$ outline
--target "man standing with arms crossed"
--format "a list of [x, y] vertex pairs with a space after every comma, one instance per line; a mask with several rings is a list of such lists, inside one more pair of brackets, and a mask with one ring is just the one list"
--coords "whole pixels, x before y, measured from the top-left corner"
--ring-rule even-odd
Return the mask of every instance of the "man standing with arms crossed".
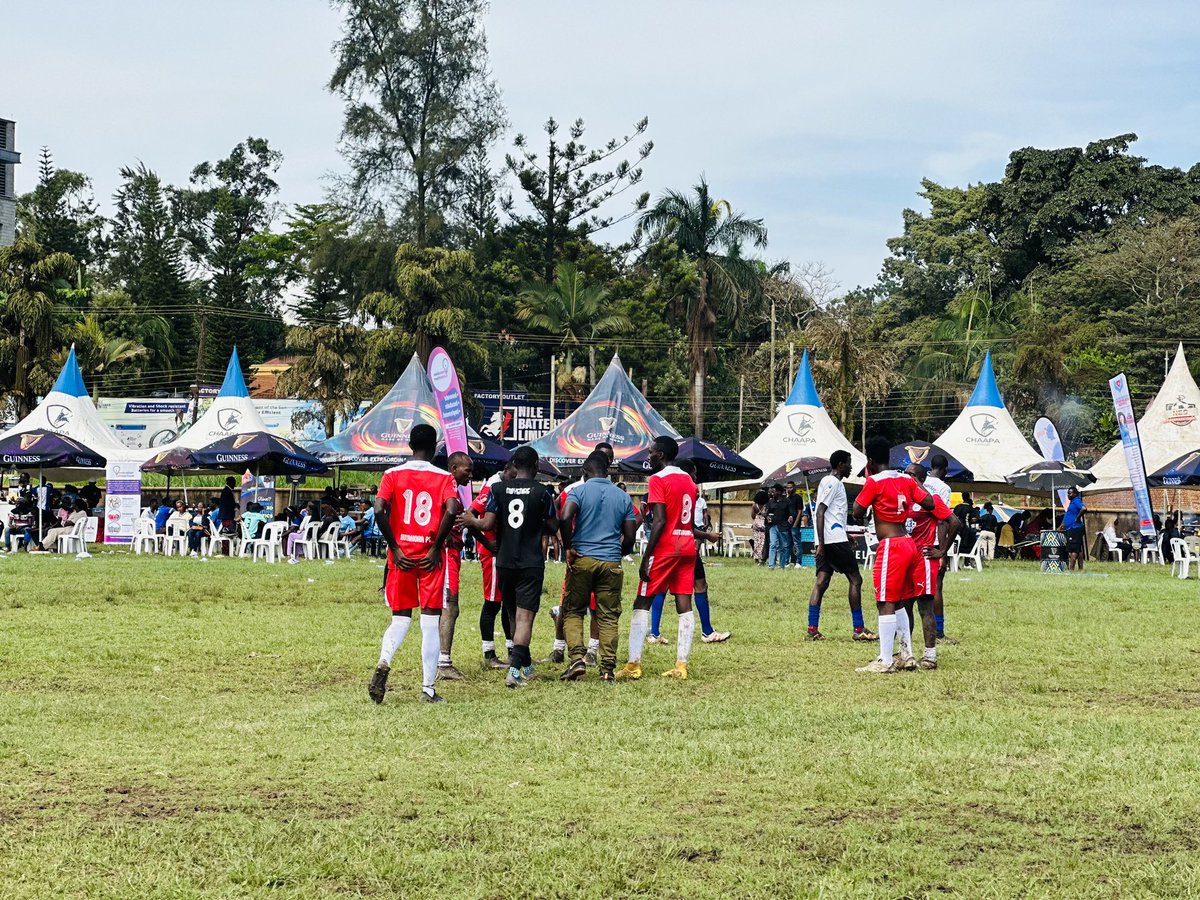
[[808, 639], [814, 641], [826, 640], [819, 630], [821, 603], [834, 573], [845, 574], [849, 583], [848, 595], [855, 641], [878, 641], [877, 635], [865, 629], [861, 604], [862, 578], [852, 544], [846, 531], [848, 512], [847, 495], [843, 481], [851, 472], [851, 454], [844, 450], [837, 450], [830, 457], [831, 472], [822, 479], [817, 490], [814, 523], [817, 575], [810, 597], [808, 613]]
[[392, 613], [392, 621], [383, 636], [380, 658], [367, 691], [376, 704], [383, 703], [392, 658], [404, 640], [411, 624], [413, 609], [420, 608], [422, 676], [422, 701], [433, 703], [445, 702], [434, 690], [440, 645], [439, 624], [442, 609], [445, 572], [444, 547], [459, 510], [458, 492], [452, 476], [432, 464], [438, 437], [433, 427], [422, 423], [412, 429], [409, 441], [413, 459], [384, 473], [376, 499], [376, 522], [389, 548], [385, 596]]
[[890, 442], [881, 436], [873, 436], [866, 443], [868, 477], [854, 504], [854, 518], [861, 523], [869, 508], [873, 509], [876, 533], [879, 538], [873, 572], [878, 614], [880, 646], [878, 658], [855, 671], [866, 673], [891, 674], [897, 670], [892, 657], [896, 634], [908, 631], [908, 616], [903, 604], [921, 592], [918, 582], [918, 569], [924, 558], [904, 526], [913, 503], [931, 512], [934, 508], [934, 498], [910, 476], [887, 468], [890, 448]]
[[567, 565], [562, 615], [571, 664], [560, 677], [566, 682], [581, 679], [586, 673], [584, 634], [584, 620], [588, 612], [590, 599], [594, 594], [596, 606], [594, 619], [599, 627], [599, 664], [601, 681], [613, 681], [618, 643], [618, 629], [623, 581], [622, 558], [632, 550], [636, 537], [637, 517], [628, 494], [610, 482], [607, 476], [609, 460], [603, 451], [596, 450], [587, 458], [584, 468], [585, 481], [566, 496], [560, 527]]
[[668, 435], [656, 437], [649, 454], [649, 463], [653, 473], [648, 480], [648, 504], [652, 513], [652, 524], [639, 572], [641, 582], [634, 605], [630, 633], [629, 662], [615, 675], [618, 680], [637, 680], [643, 676], [641, 658], [649, 625], [650, 609], [654, 595], [664, 592], [674, 593], [679, 617], [676, 664], [662, 676], [685, 681], [688, 677], [688, 659], [694, 634], [695, 619], [691, 603], [693, 593], [696, 549], [693, 528], [693, 517], [697, 494], [696, 485], [689, 475], [673, 464], [678, 454], [678, 443]]

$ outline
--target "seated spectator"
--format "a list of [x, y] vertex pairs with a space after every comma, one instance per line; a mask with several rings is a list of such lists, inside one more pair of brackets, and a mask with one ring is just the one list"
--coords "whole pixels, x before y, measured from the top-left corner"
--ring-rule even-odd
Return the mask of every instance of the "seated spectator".
[[188, 546], [190, 554], [194, 556], [199, 554], [203, 547], [203, 540], [211, 536], [213, 524], [209, 509], [202, 500], [190, 513], [188, 519]]
[[164, 526], [164, 530], [167, 530], [174, 526], [176, 531], [185, 531], [189, 529], [191, 524], [191, 515], [188, 510], [184, 501], [181, 498], [174, 503], [173, 509], [168, 517]]
[[41, 541], [37, 543], [35, 552], [49, 552], [57, 548], [58, 538], [72, 533], [77, 522], [88, 518], [88, 508], [86, 502], [78, 497], [66, 523], [48, 530], [43, 537]]
[[172, 512], [172, 508], [168, 497], [164, 496], [159, 503], [158, 507], [153, 511], [155, 526], [155, 530], [157, 534], [164, 534], [166, 523]]
[[362, 532], [357, 523], [351, 516], [348, 507], [342, 506], [339, 510], [339, 526], [338, 535], [347, 542], [348, 554], [354, 550], [360, 543], [362, 539]]
[[1171, 545], [1172, 540], [1181, 537], [1177, 524], [1177, 518], [1174, 514], [1167, 517], [1162, 532], [1162, 556], [1164, 564], [1170, 564], [1174, 562], [1174, 551]]
[[261, 505], [259, 503], [252, 501], [247, 506], [246, 512], [242, 514], [241, 521], [245, 529], [246, 534], [249, 539], [254, 539], [258, 536], [260, 528], [269, 520], [267, 516], [263, 514]]
[[1114, 523], [1109, 522], [1102, 529], [1102, 533], [1107, 548], [1120, 550], [1123, 554], [1123, 559], [1127, 561], [1132, 558], [1133, 549], [1133, 545], [1127, 538], [1119, 537], [1116, 532]]
[[37, 526], [37, 512], [34, 502], [27, 493], [25, 498], [18, 500], [9, 514], [6, 526], [5, 543], [6, 547], [11, 545], [9, 536], [13, 534], [18, 535], [18, 544], [17, 549], [24, 545], [28, 550], [32, 545], [33, 533]]
[[98, 488], [96, 480], [90, 480], [84, 487], [79, 490], [79, 494], [88, 504], [90, 509], [95, 509], [101, 505], [102, 491]]

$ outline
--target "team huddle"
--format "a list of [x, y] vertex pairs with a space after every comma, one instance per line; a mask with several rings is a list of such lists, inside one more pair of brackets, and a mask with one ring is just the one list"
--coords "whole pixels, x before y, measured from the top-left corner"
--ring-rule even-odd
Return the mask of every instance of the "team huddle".
[[[696, 542], [719, 540], [719, 535], [705, 530], [695, 471], [688, 460], [676, 462], [679, 446], [672, 437], [656, 437], [649, 454], [651, 470], [647, 485], [647, 534], [630, 624], [627, 661], [617, 669], [623, 569], [643, 522], [627, 493], [609, 480], [613, 448], [600, 444], [585, 462], [583, 479], [567, 488], [556, 503], [553, 491], [537, 480], [539, 457], [531, 447], [517, 448], [504, 471], [492, 477], [465, 507], [459, 491], [473, 480], [472, 460], [463, 452], [449, 455], [446, 471], [433, 465], [438, 436], [432, 426], [415, 425], [410, 436], [411, 460], [384, 473], [376, 498], [376, 522], [389, 547], [383, 591], [392, 614], [368, 691], [373, 702], [383, 703], [392, 661], [411, 627], [414, 609], [420, 615], [423, 702], [445, 702], [435, 689], [436, 680], [463, 678], [451, 661], [465, 530], [474, 535], [485, 583], [479, 625], [485, 667], [507, 670], [506, 686], [520, 689], [537, 676], [529, 646], [544, 587], [547, 537], [557, 534], [565, 551], [567, 566], [560, 605], [552, 610], [557, 627], [553, 662], [570, 661], [560, 679], [579, 681], [594, 664], [603, 682], [643, 678], [642, 656], [647, 641], [659, 642], [657, 622], [667, 595], [673, 596], [678, 617], [676, 662], [662, 677], [685, 681], [699, 612], [704, 642], [721, 642], [731, 636], [712, 627], [704, 569]], [[939, 565], [954, 537], [958, 522], [948, 509], [949, 487], [918, 464], [901, 473], [887, 470], [888, 442], [868, 441], [868, 478], [853, 507], [858, 522], [871, 512], [879, 540], [873, 567], [880, 633], [866, 631], [861, 611], [861, 578], [847, 532], [849, 521], [844, 480], [850, 472], [850, 454], [839, 451], [830, 459], [834, 471], [818, 488], [815, 515], [818, 573], [809, 606], [809, 639], [819, 640], [820, 603], [833, 573], [847, 575], [855, 640], [880, 641], [879, 657], [857, 671], [886, 673], [937, 666], [936, 642], [942, 635]], [[915, 609], [922, 621], [925, 649], [920, 664], [914, 659], [911, 630]], [[499, 659], [494, 624], [500, 617], [506, 640], [507, 660]], [[585, 619], [591, 614], [591, 635], [584, 646]]]

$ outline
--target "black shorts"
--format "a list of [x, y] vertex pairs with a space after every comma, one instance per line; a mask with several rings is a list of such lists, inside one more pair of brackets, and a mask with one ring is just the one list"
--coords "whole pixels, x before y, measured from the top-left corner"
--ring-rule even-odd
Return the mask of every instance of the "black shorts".
[[545, 571], [545, 567], [512, 568], [497, 567], [498, 578], [502, 602], [507, 605], [513, 604], [518, 608], [536, 613], [540, 607]]
[[694, 579], [697, 581], [706, 580], [706, 573], [702, 556], [698, 553], [697, 553], [694, 571]]
[[852, 543], [848, 541], [833, 543], [826, 543], [821, 563], [818, 568], [818, 572], [835, 573], [840, 573], [847, 576], [858, 573], [859, 567]]
[[1082, 553], [1084, 546], [1084, 539], [1085, 529], [1081, 527], [1065, 530], [1065, 544], [1067, 553]]

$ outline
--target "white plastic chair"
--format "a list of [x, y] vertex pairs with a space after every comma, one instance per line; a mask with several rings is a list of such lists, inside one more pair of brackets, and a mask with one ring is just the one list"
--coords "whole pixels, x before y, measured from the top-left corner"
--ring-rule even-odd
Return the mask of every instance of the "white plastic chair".
[[1163, 535], [1159, 534], [1155, 541], [1152, 545], [1143, 546], [1141, 550], [1141, 563], [1146, 564], [1152, 560], [1156, 560], [1159, 564], [1163, 563], [1162, 545]]
[[83, 517], [76, 522], [71, 533], [58, 536], [56, 549], [60, 553], [65, 553], [74, 548], [75, 553], [87, 553], [87, 547], [85, 535], [87, 524], [87, 517]]
[[[249, 541], [252, 553], [252, 562], [262, 558], [273, 564], [282, 556], [282, 548], [281, 537], [287, 527], [287, 523], [283, 521], [264, 523], [259, 537]], [[245, 543], [242, 550], [244, 555]]]
[[239, 522], [239, 545], [238, 554], [239, 558], [245, 558], [248, 550], [253, 551], [252, 543], [254, 539], [250, 535], [247, 527], [244, 521]]
[[953, 548], [956, 554], [956, 561], [955, 570], [973, 564], [978, 571], [983, 571], [984, 565], [982, 555], [982, 542], [977, 539], [970, 552], [964, 553], [959, 553], [957, 544], [958, 538], [956, 537], [956, 542]]
[[960, 552], [961, 536], [956, 536], [946, 556], [948, 563], [948, 571], [953, 572], [958, 571], [960, 567]]
[[878, 540], [872, 541], [873, 534], [866, 534], [865, 539], [867, 546], [866, 554], [864, 562], [864, 567], [868, 569], [872, 569], [877, 552], [878, 544]]
[[1115, 538], [1110, 536], [1102, 531], [1101, 534], [1104, 540], [1110, 559], [1114, 556], [1119, 563], [1124, 561], [1123, 551], [1118, 544]]
[[237, 549], [238, 541], [235, 536], [221, 532], [216, 524], [210, 525], [210, 536], [207, 540], [207, 546], [204, 551], [208, 557], [212, 557], [220, 546], [224, 544], [227, 548], [227, 551], [230, 556], [235, 556]]
[[336, 560], [342, 551], [348, 558], [349, 554], [349, 546], [348, 541], [339, 535], [340, 522], [334, 521], [328, 526], [318, 541], [320, 555]]
[[748, 556], [752, 555], [752, 548], [751, 543], [748, 538], [740, 537], [736, 534], [731, 526], [726, 526], [723, 533], [722, 548], [726, 556], [732, 558], [738, 556]]
[[156, 534], [153, 520], [142, 518], [137, 521], [135, 534], [132, 544], [135, 554], [140, 554], [144, 551], [152, 554], [158, 551], [161, 536]]
[[1193, 558], [1186, 542], [1180, 538], [1172, 538], [1171, 547], [1173, 557], [1171, 573], [1173, 577], [1178, 573], [1179, 579], [1188, 579]]
[[320, 519], [312, 518], [301, 528], [295, 547], [297, 555], [301, 550], [306, 559], [315, 559], [319, 557], [320, 551], [318, 543], [321, 524]]
[[166, 534], [161, 536], [162, 551], [165, 556], [169, 556], [176, 552], [181, 556], [186, 556], [188, 551], [187, 528], [176, 523], [168, 523], [166, 527]]

